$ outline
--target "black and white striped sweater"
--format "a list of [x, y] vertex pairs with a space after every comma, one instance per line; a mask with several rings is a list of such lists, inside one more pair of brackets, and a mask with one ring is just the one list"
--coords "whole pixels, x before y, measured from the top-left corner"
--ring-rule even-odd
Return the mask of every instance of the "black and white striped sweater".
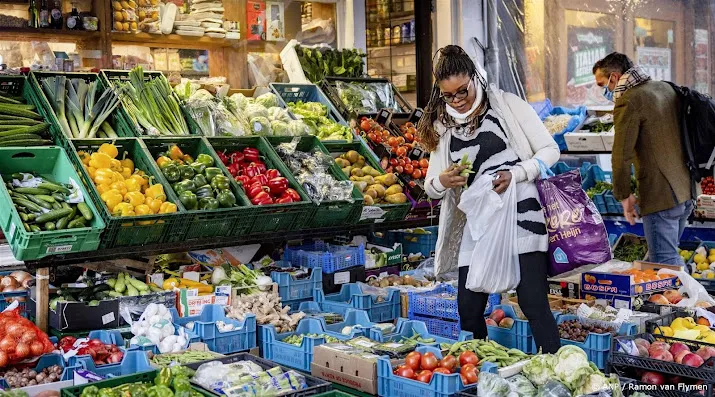
[[[502, 170], [509, 170], [519, 162], [517, 154], [510, 146], [503, 129], [504, 123], [490, 106], [479, 118], [479, 126], [475, 134], [465, 133], [465, 127], [454, 127], [451, 134], [450, 145], [451, 160], [458, 165], [465, 153], [473, 164], [472, 168], [475, 172], [470, 175], [468, 183], [472, 184], [474, 180], [484, 174], [490, 175]], [[517, 205], [518, 243], [519, 253], [544, 252], [548, 251], [548, 239], [543, 212], [536, 186], [533, 182], [517, 183]], [[475, 244], [470, 235], [469, 228], [465, 227], [460, 249], [459, 262], [460, 267], [469, 265]]]

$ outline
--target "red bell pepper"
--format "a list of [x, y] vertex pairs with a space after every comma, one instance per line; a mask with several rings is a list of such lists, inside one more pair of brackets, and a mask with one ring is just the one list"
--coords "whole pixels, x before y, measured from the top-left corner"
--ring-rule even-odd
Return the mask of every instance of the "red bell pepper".
[[275, 200], [276, 205], [277, 204], [281, 204], [292, 203], [293, 201], [293, 199], [291, 197], [283, 195]]
[[245, 161], [250, 162], [254, 162], [259, 161], [260, 155], [259, 151], [257, 149], [248, 147], [243, 149], [243, 154], [245, 158]]
[[295, 190], [291, 188], [287, 188], [283, 193], [281, 197], [285, 196], [289, 197], [295, 202], [299, 202], [302, 200], [300, 194]]
[[228, 164], [227, 168], [231, 175], [234, 176], [234, 177], [239, 175], [240, 173], [240, 168], [238, 164], [234, 163], [233, 163], [229, 165]]
[[276, 177], [268, 181], [267, 186], [269, 187], [270, 191], [273, 195], [280, 195], [288, 189], [289, 185], [288, 180], [284, 177]]
[[239, 151], [235, 151], [231, 153], [229, 157], [232, 164], [239, 164], [244, 161], [244, 154]]
[[281, 176], [280, 172], [278, 170], [274, 169], [268, 169], [265, 174], [269, 179], [273, 179]]
[[248, 187], [250, 184], [250, 178], [244, 175], [238, 175], [234, 177], [234, 180], [240, 184], [245, 187]]
[[259, 183], [263, 186], [267, 185], [269, 181], [268, 177], [264, 174], [260, 174], [255, 176], [254, 176], [250, 181], [251, 184], [255, 183]]
[[251, 178], [261, 174], [259, 171], [258, 167], [257, 167], [253, 165], [248, 165], [250, 166], [246, 166], [243, 170], [243, 174]]
[[217, 152], [217, 154], [219, 158], [224, 165], [228, 165], [229, 163], [229, 156], [226, 155], [226, 151], [225, 150], [221, 152]]
[[253, 162], [249, 165], [255, 166], [258, 169], [260, 174], [264, 174], [267, 172], [267, 168], [265, 164], [261, 161], [255, 161], [257, 162]]
[[268, 188], [263, 186], [259, 183], [252, 183], [254, 184], [250, 184], [246, 190], [246, 195], [247, 193], [248, 197], [252, 199], [262, 192], [268, 193], [269, 189]]
[[267, 192], [263, 191], [261, 191], [261, 192], [251, 199], [252, 204], [257, 205], [261, 205], [272, 204], [273, 200], [271, 196]]

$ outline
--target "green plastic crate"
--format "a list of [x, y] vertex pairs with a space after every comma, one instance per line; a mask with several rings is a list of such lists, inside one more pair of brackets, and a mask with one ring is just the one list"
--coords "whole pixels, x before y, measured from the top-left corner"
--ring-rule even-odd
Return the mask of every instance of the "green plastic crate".
[[[317, 205], [317, 209], [308, 226], [310, 228], [317, 228], [342, 225], [351, 225], [356, 223], [361, 217], [363, 204], [363, 197], [355, 187], [352, 192], [353, 202], [345, 201], [324, 201]], [[330, 155], [324, 145], [315, 136], [302, 136], [299, 141], [296, 150], [310, 153], [318, 151]], [[334, 162], [330, 168], [330, 174], [339, 181], [347, 180], [347, 178], [339, 167]], [[282, 143], [291, 142], [295, 137], [268, 137], [268, 141], [275, 147]]]
[[[129, 70], [103, 70], [100, 71], [100, 78], [110, 86], [116, 88], [118, 87], [117, 82], [124, 82], [129, 80]], [[127, 128], [132, 130], [136, 136], [141, 137], [148, 136], [143, 133], [143, 129], [130, 117], [123, 104], [120, 104], [120, 123], [123, 123], [123, 128]], [[177, 95], [172, 91], [174, 98], [179, 102], [182, 113], [181, 117], [184, 117], [191, 135], [201, 135], [198, 125], [196, 123], [186, 110]], [[167, 80], [162, 72], [144, 70], [144, 75], [145, 81], [157, 78]]]
[[[101, 381], [84, 384], [79, 386], [75, 386], [61, 389], [61, 397], [80, 397], [84, 389], [89, 386], [95, 386], [100, 389], [117, 387], [125, 384], [138, 383], [153, 383], [159, 372], [158, 370], [153, 370], [151, 371], [141, 372], [129, 375], [111, 378]], [[203, 396], [212, 397], [215, 395], [199, 387], [192, 385], [192, 389]]]
[[[249, 204], [257, 219], [250, 231], [250, 234], [267, 233], [271, 232], [299, 230], [307, 226], [307, 222], [313, 215], [315, 208], [304, 190], [298, 183], [286, 165], [282, 162], [269, 143], [263, 137], [257, 136], [249, 137], [222, 137], [208, 138], [209, 143], [215, 151], [220, 152], [226, 151], [227, 153], [238, 150], [242, 150], [246, 147], [252, 147], [258, 149], [268, 169], [276, 169], [289, 180], [290, 187], [298, 191], [303, 201], [298, 203], [282, 204], [275, 204], [260, 206]], [[224, 172], [228, 173], [228, 169], [222, 164]]]
[[[256, 216], [247, 198], [224, 167], [216, 154], [203, 137], [168, 137], [164, 138], [146, 138], [142, 139], [152, 159], [156, 159], [160, 153], [165, 151], [173, 145], [177, 145], [183, 152], [195, 158], [200, 154], [207, 154], [213, 157], [216, 167], [220, 168], [231, 181], [231, 189], [237, 200], [237, 206], [232, 208], [221, 208], [214, 210], [188, 210], [181, 206], [189, 216], [185, 217], [188, 227], [185, 236], [186, 240], [247, 235], [252, 227]], [[162, 173], [160, 176], [162, 184], [169, 185]], [[169, 187], [173, 194], [173, 188]]]
[[[53, 136], [56, 144], [62, 146], [65, 150], [70, 151], [72, 146], [69, 143], [69, 138], [65, 136], [61, 128], [57, 117], [51, 105], [49, 100], [43, 91], [41, 83], [46, 78], [63, 75], [70, 79], [81, 79], [88, 83], [92, 82], [100, 78], [97, 73], [74, 72], [56, 72], [32, 71], [29, 76], [28, 79], [38, 99], [38, 110], [44, 116], [46, 120], [51, 120], [51, 124], [56, 128]], [[128, 130], [119, 122], [119, 112], [116, 108], [107, 120], [119, 137], [131, 137], [135, 135], [133, 130]], [[100, 80], [99, 94], [103, 93], [106, 88], [106, 84]]]
[[313, 397], [354, 397], [357, 395], [350, 394], [342, 391], [336, 390], [335, 390], [323, 393], [314, 395]]
[[[366, 219], [361, 219], [358, 223], [363, 224], [367, 224], [379, 222], [391, 222], [404, 220], [408, 214], [411, 208], [410, 202], [399, 204], [378, 204], [369, 207], [377, 207], [380, 211], [374, 212], [382, 214], [374, 218], [366, 217]], [[375, 159], [372, 153], [362, 140], [360, 140], [350, 143], [345, 143], [323, 142], [323, 144], [331, 154], [342, 154], [353, 149], [365, 158], [365, 160], [370, 166], [384, 174], [387, 173]], [[397, 182], [402, 185], [400, 181]]]
[[27, 104], [35, 105], [35, 111], [42, 116], [44, 120], [40, 120], [50, 124], [48, 138], [55, 140], [57, 131], [57, 126], [51, 118], [46, 116], [41, 107], [41, 103], [30, 81], [24, 75], [2, 75], [0, 78], [0, 93], [7, 96], [23, 98]]
[[[183, 241], [187, 229], [186, 212], [182, 211], [182, 207], [178, 198], [168, 184], [162, 183], [158, 176], [160, 172], [156, 167], [154, 161], [149, 158], [141, 141], [137, 138], [122, 138], [120, 139], [107, 139], [71, 140], [72, 150], [69, 154], [89, 191], [106, 225], [101, 244], [101, 248], [127, 247]], [[96, 152], [103, 143], [113, 143], [119, 151], [118, 159], [123, 158], [124, 152], [134, 163], [136, 169], [143, 171], [163, 186], [168, 201], [177, 205], [178, 211], [174, 213], [127, 217], [121, 217], [113, 216], [103, 201], [77, 153], [79, 151], [90, 153]]]
[[68, 183], [69, 178], [73, 178], [78, 184], [87, 204], [94, 215], [90, 227], [65, 230], [34, 232], [28, 232], [24, 229], [22, 221], [11, 200], [7, 189], [4, 183], [0, 186], [0, 224], [16, 259], [25, 261], [39, 259], [49, 255], [64, 254], [96, 250], [100, 242], [100, 237], [105, 225], [89, 195], [87, 189], [83, 187], [80, 179], [66, 153], [59, 147], [49, 147], [19, 148], [0, 148], [0, 174], [5, 177], [14, 173], [31, 171], [61, 183]]

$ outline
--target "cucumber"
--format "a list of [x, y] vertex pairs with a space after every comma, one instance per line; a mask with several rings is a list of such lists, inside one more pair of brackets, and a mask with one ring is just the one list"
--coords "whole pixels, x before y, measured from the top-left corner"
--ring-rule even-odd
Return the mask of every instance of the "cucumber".
[[56, 229], [56, 226], [54, 222], [46, 222], [44, 225], [44, 229], [48, 231], [51, 231]]
[[149, 286], [152, 292], [164, 292], [164, 290], [154, 284], [150, 284]]
[[113, 278], [111, 278], [107, 280], [106, 283], [108, 285], [113, 289], [115, 286], [117, 280]]
[[42, 230], [36, 225], [30, 225], [30, 231], [33, 232], [41, 232]]
[[51, 192], [59, 192], [65, 194], [69, 194], [71, 193], [69, 189], [63, 186], [45, 180], [44, 182], [40, 183], [37, 187], [37, 188], [49, 190]]
[[0, 137], [10, 136], [14, 135], [25, 134], [35, 134], [43, 132], [47, 130], [50, 124], [44, 123], [39, 124], [31, 125], [26, 125], [18, 126], [18, 128], [13, 129], [0, 132]]
[[18, 187], [12, 190], [18, 193], [34, 195], [46, 195], [52, 193], [48, 190], [43, 188], [22, 187]]
[[41, 215], [36, 218], [36, 223], [43, 223], [58, 220], [71, 214], [73, 210], [67, 210], [69, 209], [61, 208], [63, 209], [53, 210], [47, 213]]
[[93, 215], [92, 212], [88, 206], [85, 202], [81, 202], [77, 204], [77, 208], [79, 211], [87, 221], [91, 221], [93, 219]]
[[7, 127], [19, 128], [23, 126], [40, 124], [40, 122], [36, 120], [24, 118], [16, 118], [18, 119], [8, 120], [0, 119], [0, 126]]
[[32, 140], [23, 139], [19, 140], [6, 141], [0, 142], [0, 147], [7, 147], [24, 146], [28, 147], [37, 146], [42, 146], [51, 145], [54, 143], [50, 140], [43, 140], [45, 139], [37, 140]]
[[9, 136], [3, 135], [6, 131], [1, 131], [0, 134], [0, 143], [10, 141], [23, 140], [27, 140], [31, 141], [33, 140], [37, 140], [41, 141], [43, 139], [41, 136], [34, 134], [17, 134]]
[[49, 203], [53, 203], [57, 202], [54, 197], [53, 197], [49, 195], [35, 195], [36, 198], [44, 201]]
[[15, 104], [0, 104], [0, 114], [30, 118], [31, 119], [41, 120], [42, 116], [35, 112], [29, 110], [21, 109], [17, 108]]
[[[15, 204], [22, 206], [26, 208], [30, 211], [39, 213], [43, 212], [41, 207], [30, 201], [25, 199], [17, 198], [13, 197], [12, 200]], [[47, 221], [46, 219], [45, 222]]]
[[52, 203], [45, 202], [45, 201], [38, 198], [33, 195], [29, 194], [31, 195], [27, 195], [27, 199], [42, 207], [46, 209], [53, 209]]
[[52, 196], [56, 201], [60, 202], [64, 202], [66, 201], [64, 196], [62, 194], [58, 193], [53, 193]]
[[23, 212], [19, 212], [19, 216], [20, 216], [22, 221], [25, 222], [27, 222], [29, 219], [27, 214]]
[[63, 207], [63, 206], [56, 202], [52, 203], [51, 204], [52, 209], [56, 210], [58, 209], [62, 209]]
[[70, 216], [67, 216], [62, 218], [56, 222], [56, 229], [58, 230], [62, 230], [66, 229], [70, 221]]
[[114, 289], [117, 293], [123, 294], [126, 289], [126, 285], [123, 277], [121, 273], [120, 273], [115, 284]]
[[76, 219], [70, 222], [67, 227], [69, 228], [67, 229], [86, 227], [84, 218], [79, 218], [81, 219]]
[[25, 222], [23, 222], [23, 225], [26, 231], [27, 232], [31, 232], [31, 229], [29, 225]]

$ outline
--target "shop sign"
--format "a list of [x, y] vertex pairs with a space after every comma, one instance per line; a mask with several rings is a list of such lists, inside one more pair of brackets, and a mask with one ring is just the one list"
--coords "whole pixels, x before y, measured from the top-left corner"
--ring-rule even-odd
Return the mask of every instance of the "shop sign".
[[593, 65], [612, 51], [613, 45], [612, 37], [613, 33], [612, 29], [602, 28], [589, 28], [572, 26], [568, 26], [568, 76], [569, 85], [580, 86], [594, 83], [595, 79], [592, 72]]
[[647, 47], [637, 47], [636, 54], [636, 64], [645, 70], [645, 72], [649, 74], [653, 80], [666, 81], [672, 81], [672, 71], [671, 64], [672, 56], [671, 49], [667, 48]]

